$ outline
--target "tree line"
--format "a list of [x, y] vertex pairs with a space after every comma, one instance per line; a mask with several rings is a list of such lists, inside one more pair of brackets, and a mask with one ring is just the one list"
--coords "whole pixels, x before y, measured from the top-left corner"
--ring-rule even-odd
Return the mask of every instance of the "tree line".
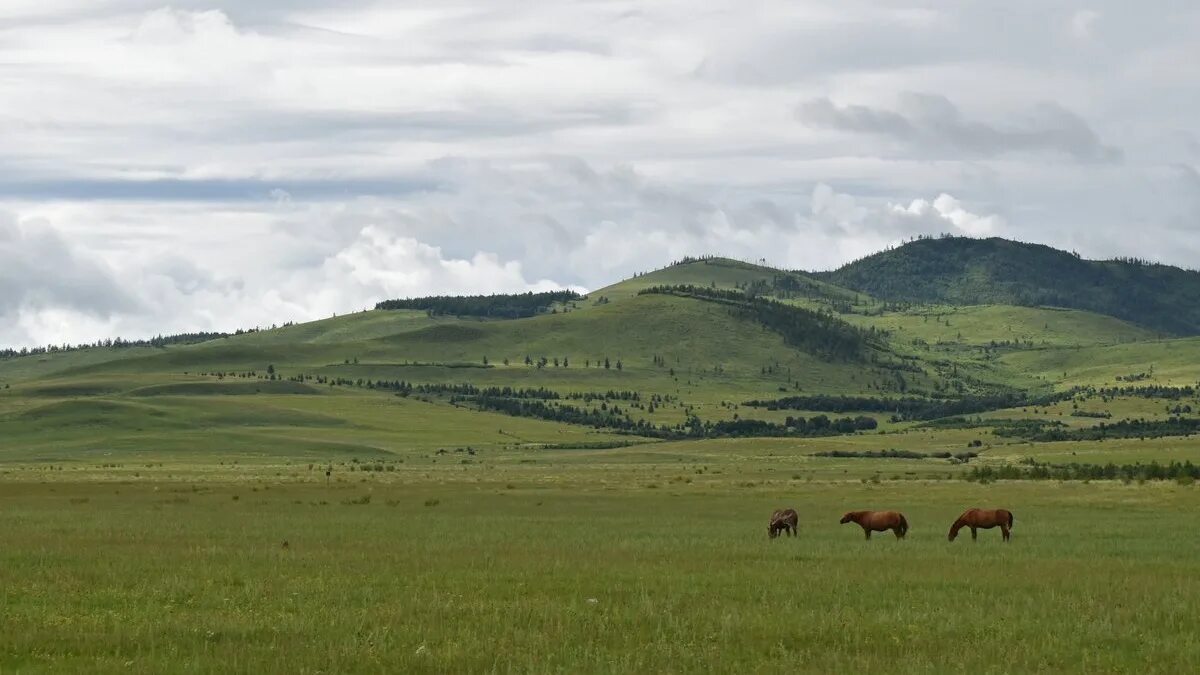
[[1070, 399], [1076, 394], [1076, 389], [1037, 397], [1030, 397], [1021, 392], [1008, 392], [977, 396], [966, 396], [950, 399], [906, 397], [898, 398], [822, 395], [792, 396], [769, 400], [752, 400], [744, 402], [744, 406], [765, 408], [769, 410], [805, 410], [840, 413], [851, 412], [868, 412], [891, 413], [894, 421], [928, 421], [1024, 406], [1043, 406]]
[[967, 462], [971, 459], [978, 457], [978, 453], [973, 451], [967, 451], [956, 453], [952, 453], [948, 451], [923, 452], [908, 450], [888, 449], [886, 450], [871, 450], [861, 451], [843, 450], [823, 451], [815, 453], [813, 456], [831, 458], [863, 458], [878, 459], [882, 458], [897, 459], [955, 459], [961, 462]]
[[824, 395], [793, 396], [772, 400], [750, 400], [742, 404], [751, 407], [760, 407], [769, 410], [806, 410], [841, 413], [848, 412], [868, 412], [891, 413], [895, 421], [930, 420], [958, 415], [973, 414], [1022, 405], [1026, 400], [1022, 394], [1009, 393], [992, 396], [966, 397], [955, 399], [928, 399], [911, 397], [897, 398], [843, 396]]
[[975, 466], [962, 475], [966, 480], [984, 482], [999, 480], [1173, 480], [1189, 483], [1200, 477], [1200, 468], [1189, 461], [1162, 465], [1156, 462], [1128, 464], [1057, 464], [1041, 463], [1027, 458], [1021, 465]]
[[530, 317], [550, 310], [554, 304], [580, 300], [584, 297], [572, 291], [554, 291], [537, 293], [477, 295], [473, 296], [433, 296], [417, 298], [385, 300], [376, 304], [375, 310], [423, 310], [432, 316], [446, 315], [512, 319]]
[[644, 419], [634, 420], [626, 410], [616, 405], [587, 408], [566, 404], [553, 405], [541, 400], [520, 399], [486, 396], [459, 398], [455, 402], [470, 403], [484, 410], [499, 412], [518, 417], [527, 417], [610, 430], [617, 432], [670, 440], [729, 437], [829, 436], [876, 429], [877, 421], [869, 417], [844, 418], [832, 420], [822, 414], [810, 419], [790, 418], [783, 424], [762, 420], [746, 419], [703, 421], [691, 414], [686, 421], [675, 425], [656, 425]]
[[1059, 426], [1051, 427], [1047, 425], [997, 428], [994, 433], [1000, 436], [1013, 436], [1036, 442], [1077, 441], [1100, 441], [1108, 439], [1137, 438], [1156, 438], [1170, 436], [1189, 436], [1200, 431], [1200, 419], [1194, 418], [1172, 417], [1166, 420], [1124, 420], [1109, 424], [1103, 422], [1096, 426], [1080, 429], [1070, 429]]
[[0, 350], [0, 359], [9, 359], [27, 356], [61, 353], [92, 349], [105, 348], [121, 349], [139, 347], [153, 347], [158, 348], [174, 345], [196, 344], [213, 340], [257, 331], [257, 328], [247, 330], [239, 329], [236, 333], [208, 332], [183, 333], [165, 336], [161, 335], [152, 338], [131, 340], [118, 337], [100, 340], [90, 343], [51, 345], [17, 349], [8, 348]]

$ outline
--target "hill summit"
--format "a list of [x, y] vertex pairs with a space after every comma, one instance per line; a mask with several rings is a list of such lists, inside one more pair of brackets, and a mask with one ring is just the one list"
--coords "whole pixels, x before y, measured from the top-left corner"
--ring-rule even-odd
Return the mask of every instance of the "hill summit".
[[1164, 333], [1176, 335], [1200, 335], [1200, 273], [1170, 266], [1129, 259], [1097, 261], [1083, 259], [1075, 254], [1046, 246], [995, 238], [982, 239], [947, 237], [919, 239], [853, 262], [834, 271], [814, 273], [814, 277], [888, 301], [964, 305], [999, 304], [1025, 306], [1044, 306], [1080, 309], [1113, 316]]

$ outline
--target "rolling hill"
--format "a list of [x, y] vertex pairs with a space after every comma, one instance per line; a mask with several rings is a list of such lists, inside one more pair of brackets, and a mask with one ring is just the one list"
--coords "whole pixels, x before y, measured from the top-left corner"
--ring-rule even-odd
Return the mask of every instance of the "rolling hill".
[[858, 260], [832, 272], [814, 273], [817, 279], [893, 302], [957, 305], [1002, 305], [1073, 308], [1119, 318], [1164, 334], [1180, 336], [1200, 334], [1200, 273], [1163, 265], [1124, 260], [1094, 261], [1042, 245], [995, 239], [948, 238], [922, 239]]
[[[1188, 279], [1189, 272], [1137, 265], [1079, 261], [1069, 254], [1008, 242], [947, 240], [911, 244], [831, 274], [813, 276], [719, 258], [685, 260], [580, 296], [557, 297], [531, 317], [510, 310], [521, 298], [485, 298], [387, 303], [383, 309], [205, 340], [62, 350], [0, 357], [0, 459], [169, 452], [206, 457], [371, 457], [470, 446], [476, 449], [617, 447], [634, 443], [751, 437], [820, 438], [840, 434], [905, 433], [914, 427], [899, 410], [921, 408], [922, 418], [1065, 400], [1077, 386], [1116, 387], [1136, 376], [1139, 385], [1183, 386], [1200, 378], [1200, 340], [1160, 340], [1158, 332], [1100, 311], [1035, 306], [1026, 289], [1053, 281], [1044, 275], [1019, 283], [1021, 274], [998, 262], [1012, 256], [1035, 268], [1065, 256], [1073, 263], [1141, 277]], [[880, 277], [847, 289], [838, 283], [873, 265], [881, 266]], [[1017, 280], [991, 288], [987, 279], [1002, 272]], [[917, 276], [915, 290], [896, 291], [908, 276]], [[1129, 299], [1104, 278], [1107, 296]], [[946, 435], [958, 443], [972, 431]]]

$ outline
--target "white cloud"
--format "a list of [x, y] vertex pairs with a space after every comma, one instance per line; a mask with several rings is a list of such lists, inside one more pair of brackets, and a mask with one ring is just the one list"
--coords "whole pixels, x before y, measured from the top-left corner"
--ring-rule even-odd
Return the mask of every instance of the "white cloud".
[[355, 241], [325, 261], [324, 270], [328, 284], [341, 284], [348, 279], [361, 288], [383, 298], [418, 296], [431, 293], [456, 294], [477, 294], [556, 290], [562, 288], [550, 280], [526, 281], [521, 263], [516, 261], [502, 261], [494, 253], [478, 252], [469, 259], [447, 259], [440, 248], [422, 243], [410, 237], [399, 236], [374, 225], [364, 227]]
[[867, 217], [868, 213], [867, 209], [859, 205], [852, 195], [836, 193], [828, 184], [820, 183], [813, 189], [811, 213], [816, 216], [826, 216], [831, 218], [840, 225], [845, 226], [859, 224]]
[[981, 216], [966, 210], [957, 199], [950, 195], [943, 193], [931, 202], [924, 199], [915, 199], [907, 205], [893, 205], [891, 209], [893, 213], [906, 218], [921, 219], [931, 219], [939, 225], [947, 226], [944, 231], [971, 236], [985, 236], [999, 232], [1005, 224], [1004, 219], [997, 215]]
[[[1043, 2], [882, 5], [858, 0], [670, 2], [507, 3], [419, 0], [392, 6], [371, 2], [188, 0], [10, 0], [0, 5], [0, 210], [14, 214], [0, 230], [0, 342], [42, 342], [275, 323], [361, 308], [388, 294], [599, 285], [686, 254], [718, 253], [794, 267], [826, 268], [916, 234], [946, 231], [1046, 241], [1096, 256], [1134, 255], [1190, 265], [1200, 251], [1193, 173], [1200, 95], [1194, 85], [1200, 10], [1178, 3], [1152, 11], [1116, 0], [1072, 1], [1048, 11]], [[72, 271], [53, 278], [31, 260], [70, 261]]]

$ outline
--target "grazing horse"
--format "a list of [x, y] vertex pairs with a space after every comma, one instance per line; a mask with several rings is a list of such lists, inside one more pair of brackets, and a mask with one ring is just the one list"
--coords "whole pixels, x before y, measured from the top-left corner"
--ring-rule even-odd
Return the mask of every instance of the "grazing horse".
[[789, 536], [796, 536], [798, 524], [798, 515], [795, 510], [790, 508], [774, 511], [770, 519], [768, 529], [769, 538], [773, 539], [779, 536], [781, 531], [787, 532]]
[[1012, 512], [1002, 509], [989, 510], [972, 508], [966, 511], [954, 522], [949, 531], [948, 540], [953, 542], [956, 538], [960, 529], [970, 527], [973, 541], [977, 539], [977, 528], [989, 529], [1000, 526], [1004, 542], [1010, 540], [1010, 531], [1013, 526], [1014, 518]]
[[871, 538], [872, 531], [883, 531], [892, 530], [898, 540], [903, 539], [909, 528], [907, 521], [901, 513], [892, 511], [858, 511], [845, 513], [840, 522], [842, 524], [853, 522], [859, 525], [863, 528], [867, 541]]

